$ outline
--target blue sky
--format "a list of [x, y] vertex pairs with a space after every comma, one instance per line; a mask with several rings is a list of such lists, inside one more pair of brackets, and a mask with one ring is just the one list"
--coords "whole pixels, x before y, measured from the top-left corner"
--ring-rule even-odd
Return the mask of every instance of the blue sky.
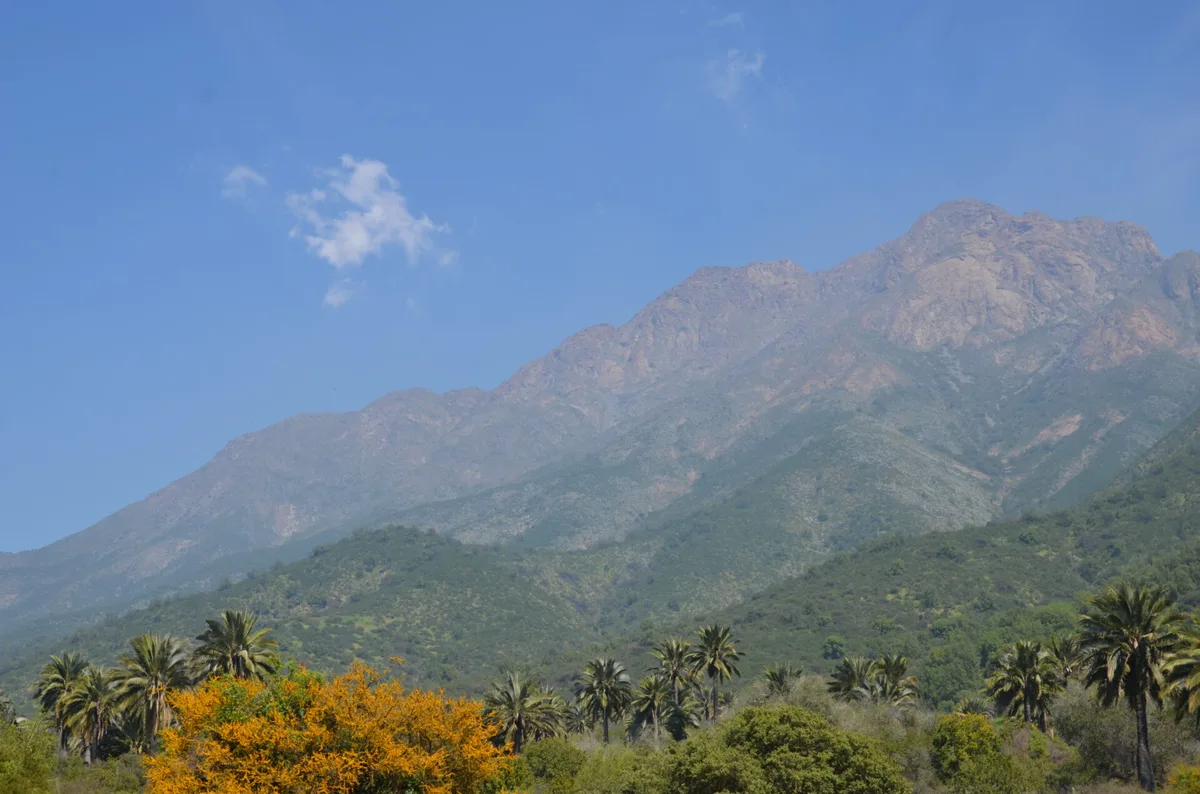
[[945, 200], [971, 195], [1016, 210], [1130, 219], [1148, 226], [1166, 253], [1200, 245], [1200, 4], [1129, 3], [601, 2], [132, 2], [10, 4], [0, 25], [0, 226], [5, 242], [0, 258], [0, 550], [32, 548], [82, 528], [201, 465], [230, 438], [299, 412], [355, 409], [394, 388], [492, 386], [584, 325], [619, 322], [700, 266], [788, 258], [818, 270], [903, 232], [920, 213]]

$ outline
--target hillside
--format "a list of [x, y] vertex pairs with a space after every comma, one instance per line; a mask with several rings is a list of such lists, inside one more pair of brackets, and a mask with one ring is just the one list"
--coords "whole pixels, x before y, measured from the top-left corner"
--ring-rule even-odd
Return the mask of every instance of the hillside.
[[[1047, 636], [1075, 625], [1079, 597], [1120, 574], [1167, 581], [1189, 606], [1200, 606], [1200, 530], [1195, 519], [1200, 499], [1200, 414], [1198, 410], [1132, 467], [1128, 476], [1079, 507], [935, 535], [888, 534], [724, 609], [637, 623], [647, 615], [670, 616], [682, 608], [668, 599], [725, 588], [728, 579], [718, 561], [758, 543], [750, 522], [718, 514], [644, 565], [644, 579], [629, 579], [636, 546], [618, 545], [576, 553], [529, 552], [467, 545], [408, 527], [364, 531], [317, 550], [307, 559], [258, 574], [216, 592], [163, 601], [62, 638], [47, 637], [24, 646], [0, 648], [0, 688], [21, 692], [49, 653], [76, 648], [95, 660], [113, 659], [129, 637], [145, 631], [195, 636], [204, 618], [230, 606], [257, 610], [274, 629], [284, 652], [320, 669], [341, 670], [355, 657], [383, 665], [392, 654], [406, 657], [405, 673], [412, 682], [478, 693], [499, 670], [510, 665], [535, 669], [564, 686], [591, 653], [612, 653], [638, 670], [650, 647], [668, 633], [690, 634], [698, 624], [717, 621], [733, 624], [750, 674], [774, 662], [791, 661], [815, 672], [828, 671], [838, 654], [900, 652], [914, 658], [926, 694], [935, 702], [951, 701], [977, 687], [987, 661], [999, 645], [1019, 637]], [[683, 548], [701, 550], [707, 565], [689, 559]], [[761, 548], [759, 558], [771, 561], [775, 552]], [[709, 595], [692, 595], [693, 605], [713, 598]]]
[[[1134, 465], [1120, 481], [1077, 508], [997, 522], [944, 535], [890, 535], [834, 557], [799, 576], [759, 592], [740, 604], [702, 618], [732, 624], [746, 654], [744, 669], [754, 670], [782, 660], [800, 664], [810, 671], [829, 671], [840, 654], [902, 653], [915, 659], [925, 694], [935, 703], [951, 701], [978, 688], [985, 666], [1000, 645], [1021, 638], [1045, 637], [1075, 627], [1080, 598], [1119, 576], [1167, 584], [1186, 607], [1200, 608], [1200, 412], [1195, 413]], [[642, 659], [664, 630], [654, 627], [633, 640], [608, 644], [608, 651], [629, 659]], [[570, 668], [580, 657], [552, 662], [547, 670]], [[678, 622], [673, 631], [689, 633], [698, 621]]]
[[[8, 635], [67, 628], [94, 614], [162, 595], [213, 587], [225, 576], [305, 554], [313, 545], [374, 523], [418, 525], [470, 543], [510, 543], [533, 550], [595, 550], [633, 582], [655, 578], [654, 604], [678, 602], [680, 611], [720, 608], [834, 553], [888, 531], [946, 530], [1003, 516], [1025, 507], [1069, 504], [1103, 484], [1177, 422], [1200, 390], [1200, 256], [1188, 252], [1165, 260], [1141, 227], [1089, 218], [1060, 221], [1035, 212], [1017, 216], [978, 201], [957, 201], [935, 208], [897, 240], [816, 274], [786, 261], [700, 270], [618, 328], [602, 325], [580, 332], [494, 390], [400, 391], [350, 414], [301, 416], [235, 440], [201, 469], [84, 531], [38, 551], [0, 556], [0, 630]], [[734, 519], [754, 528], [753, 543], [735, 536], [690, 547]], [[621, 604], [622, 620], [659, 615], [658, 607]], [[688, 577], [711, 579], [719, 566], [721, 583], [697, 598]], [[611, 622], [612, 600], [586, 603], [589, 612]]]

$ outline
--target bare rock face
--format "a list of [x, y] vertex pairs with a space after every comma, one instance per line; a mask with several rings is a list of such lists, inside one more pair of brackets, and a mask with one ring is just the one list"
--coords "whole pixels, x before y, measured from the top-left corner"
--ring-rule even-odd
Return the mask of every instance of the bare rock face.
[[[398, 516], [468, 540], [576, 548], [684, 520], [755, 484], [781, 531], [804, 537], [804, 555], [830, 549], [892, 526], [945, 528], [1030, 504], [1049, 503], [1094, 486], [1155, 439], [1194, 402], [1200, 383], [1200, 257], [1190, 251], [1164, 261], [1144, 228], [1086, 217], [1064, 222], [1035, 212], [1017, 216], [980, 201], [947, 202], [919, 218], [907, 234], [829, 270], [812, 274], [788, 260], [701, 270], [649, 304], [624, 325], [587, 327], [492, 391], [468, 389], [439, 395], [419, 388], [392, 393], [354, 413], [298, 416], [232, 441], [203, 468], [71, 537], [38, 551], [0, 556], [0, 625], [100, 604], [124, 604], [156, 592], [211, 584], [213, 565], [237, 571], [241, 555], [289, 548], [321, 533], [345, 532], [365, 523]], [[805, 467], [811, 459], [846, 479], [834, 500]], [[931, 489], [924, 492], [900, 461], [918, 462]], [[809, 558], [796, 557], [778, 569], [793, 569]]]

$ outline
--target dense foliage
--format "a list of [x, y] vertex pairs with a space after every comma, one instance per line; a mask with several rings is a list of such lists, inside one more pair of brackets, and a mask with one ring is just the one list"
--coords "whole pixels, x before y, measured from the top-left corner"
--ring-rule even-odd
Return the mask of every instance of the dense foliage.
[[190, 794], [202, 792], [245, 794], [266, 791], [354, 794], [381, 791], [428, 792], [432, 794], [472, 794], [506, 771], [507, 757], [491, 743], [479, 704], [464, 700], [449, 700], [439, 694], [405, 689], [398, 681], [385, 681], [369, 667], [360, 665], [325, 684], [320, 677], [295, 667], [266, 683], [226, 675], [170, 697], [177, 716], [176, 725], [162, 731], [162, 752], [147, 762], [149, 790], [158, 794]]

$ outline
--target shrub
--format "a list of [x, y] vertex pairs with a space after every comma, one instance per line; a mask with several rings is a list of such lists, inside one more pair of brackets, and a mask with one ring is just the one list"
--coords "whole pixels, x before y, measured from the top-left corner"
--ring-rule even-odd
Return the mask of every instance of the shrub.
[[295, 667], [265, 683], [254, 680], [211, 679], [192, 691], [174, 693], [170, 700], [180, 726], [161, 732], [162, 753], [146, 762], [150, 793], [161, 794], [207, 790], [238, 794], [262, 791], [304, 791], [316, 794], [349, 794], [385, 790], [413, 792], [433, 791], [478, 792], [511, 769], [511, 758], [490, 743], [491, 727], [485, 723], [479, 703], [405, 688], [399, 682], [385, 681], [371, 668], [357, 663], [348, 673], [329, 682]]
[[0, 723], [0, 792], [22, 792], [26, 794], [49, 794], [53, 789], [53, 773], [55, 762], [55, 742], [53, 736], [38, 723], [26, 723], [20, 726]]
[[563, 739], [546, 739], [529, 744], [520, 757], [534, 778], [544, 781], [550, 792], [557, 794], [571, 791], [576, 777], [589, 757], [586, 753]]
[[702, 734], [680, 745], [673, 746], [661, 755], [659, 771], [662, 790], [671, 794], [689, 792], [717, 792], [802, 791], [808, 794], [900, 794], [912, 791], [898, 766], [869, 738], [838, 729], [816, 713], [792, 706], [746, 708], [715, 730]]
[[943, 782], [948, 782], [957, 776], [967, 762], [988, 755], [998, 754], [1001, 748], [1000, 739], [991, 721], [986, 716], [973, 714], [952, 714], [939, 718], [932, 737], [932, 759], [936, 773]]

